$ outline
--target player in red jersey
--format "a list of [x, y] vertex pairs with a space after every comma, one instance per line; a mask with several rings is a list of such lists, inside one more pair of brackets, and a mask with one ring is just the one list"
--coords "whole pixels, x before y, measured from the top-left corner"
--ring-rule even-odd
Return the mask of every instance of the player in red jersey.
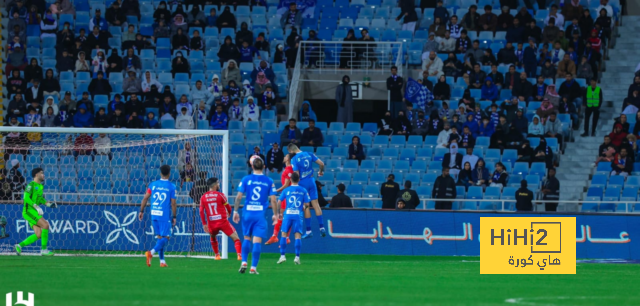
[[[294, 171], [293, 170], [290, 162], [293, 155], [289, 154], [286, 154], [283, 161], [286, 166], [281, 176], [282, 187], [277, 190], [278, 194], [291, 185], [291, 175]], [[278, 236], [279, 236], [281, 228], [283, 221], [281, 218], [278, 218], [274, 226], [274, 231], [272, 237], [265, 243], [266, 245], [279, 242]], [[281, 201], [281, 211], [284, 211], [286, 208], [286, 201]], [[287, 244], [290, 244], [290, 240], [287, 236]]]
[[209, 187], [209, 191], [202, 195], [200, 202], [200, 215], [204, 231], [210, 234], [210, 239], [211, 245], [215, 254], [215, 260], [221, 260], [218, 245], [217, 234], [221, 231], [232, 239], [237, 253], [238, 260], [241, 260], [241, 242], [235, 229], [228, 220], [231, 211], [231, 207], [228, 203], [226, 196], [222, 193], [218, 192], [219, 188], [219, 183], [217, 178], [211, 178], [206, 181]]

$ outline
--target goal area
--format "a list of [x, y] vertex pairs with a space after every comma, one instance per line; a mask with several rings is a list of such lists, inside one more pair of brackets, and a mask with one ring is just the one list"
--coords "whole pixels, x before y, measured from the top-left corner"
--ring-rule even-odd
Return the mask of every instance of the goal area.
[[[32, 180], [31, 170], [40, 166], [44, 171], [44, 198], [58, 204], [56, 208], [43, 207], [44, 217], [50, 224], [49, 247], [56, 255], [71, 256], [139, 256], [155, 244], [155, 234], [151, 223], [150, 204], [146, 207], [143, 221], [138, 220], [139, 206], [150, 182], [160, 179], [160, 165], [171, 165], [170, 181], [177, 186], [177, 220], [169, 243], [165, 248], [167, 256], [214, 258], [209, 235], [203, 230], [199, 213], [199, 198], [208, 189], [197, 181], [217, 176], [221, 183], [221, 190], [229, 196], [229, 142], [228, 131], [203, 130], [147, 129], [47, 128], [2, 126], [0, 130], [2, 141], [0, 158], [4, 168], [0, 182], [0, 217], [6, 217], [5, 236], [0, 238], [0, 255], [14, 255], [13, 246], [32, 234], [32, 230], [22, 216], [24, 187]], [[23, 249], [23, 254], [38, 254], [41, 246], [39, 241]], [[228, 245], [227, 236], [219, 235], [222, 257], [227, 258]]]

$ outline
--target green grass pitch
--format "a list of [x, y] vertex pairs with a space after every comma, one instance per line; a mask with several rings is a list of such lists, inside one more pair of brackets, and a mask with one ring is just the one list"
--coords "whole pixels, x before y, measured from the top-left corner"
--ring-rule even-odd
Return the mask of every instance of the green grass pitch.
[[640, 295], [636, 292], [640, 278], [640, 264], [577, 264], [577, 275], [480, 275], [478, 257], [420, 257], [386, 256], [302, 255], [302, 265], [296, 267], [290, 254], [287, 263], [276, 265], [278, 254], [263, 254], [258, 269], [261, 275], [238, 274], [239, 262], [235, 260], [216, 261], [207, 259], [179, 258], [167, 258], [168, 268], [159, 268], [158, 258], [154, 258], [153, 267], [147, 267], [144, 258], [85, 257], [68, 257], [0, 256], [0, 298], [10, 292], [19, 291], [35, 293], [35, 306], [60, 305], [149, 305], [153, 306], [172, 305], [640, 305]]

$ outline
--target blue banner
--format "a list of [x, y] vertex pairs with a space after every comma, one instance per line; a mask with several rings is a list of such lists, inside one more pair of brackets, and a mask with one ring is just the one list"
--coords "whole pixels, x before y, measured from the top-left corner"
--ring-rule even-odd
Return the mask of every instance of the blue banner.
[[285, 14], [289, 9], [289, 5], [296, 2], [298, 10], [303, 12], [303, 18], [314, 18], [314, 14], [316, 6], [317, 0], [280, 0], [278, 7], [277, 14], [281, 15]]
[[[429, 89], [413, 79], [409, 77], [407, 83], [405, 91], [405, 100], [412, 102], [415, 109], [419, 109], [425, 111], [426, 107], [426, 104], [434, 99], [433, 95]], [[424, 115], [428, 116], [431, 114], [426, 114]]]
[[[323, 212], [328, 234], [325, 238], [320, 237], [314, 217], [312, 227], [316, 236], [303, 241], [303, 253], [401, 255], [412, 255], [417, 256], [434, 255], [479, 256], [479, 231], [480, 217], [518, 216], [527, 217], [543, 216], [543, 214], [517, 214], [470, 212], [352, 210], [327, 210]], [[154, 245], [154, 235], [148, 213], [141, 223], [137, 218], [138, 206], [112, 205], [61, 205], [55, 210], [45, 208], [45, 217], [51, 225], [49, 244], [53, 250], [130, 251], [143, 252]], [[640, 216], [633, 215], [560, 214], [556, 216], [576, 217], [577, 258], [630, 259], [640, 259], [640, 239], [631, 239], [640, 236]], [[208, 234], [204, 233], [196, 210], [188, 207], [178, 207], [178, 222], [169, 246], [169, 251], [182, 251], [211, 252]], [[8, 219], [6, 230], [10, 237], [0, 240], [0, 251], [4, 251], [33, 233], [21, 215], [22, 205], [0, 204], [0, 214]], [[262, 246], [265, 252], [278, 252], [278, 245]], [[270, 213], [268, 213], [269, 233], [273, 230]], [[241, 225], [232, 224], [242, 237]]]

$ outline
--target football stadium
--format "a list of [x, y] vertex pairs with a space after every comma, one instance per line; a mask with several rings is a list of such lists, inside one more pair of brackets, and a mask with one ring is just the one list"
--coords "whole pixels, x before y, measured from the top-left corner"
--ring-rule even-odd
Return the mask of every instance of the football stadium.
[[622, 0], [344, 0], [0, 0], [2, 95], [0, 113], [0, 289], [8, 305], [432, 305], [640, 305], [632, 286], [640, 280], [640, 160], [640, 60], [639, 4]]

